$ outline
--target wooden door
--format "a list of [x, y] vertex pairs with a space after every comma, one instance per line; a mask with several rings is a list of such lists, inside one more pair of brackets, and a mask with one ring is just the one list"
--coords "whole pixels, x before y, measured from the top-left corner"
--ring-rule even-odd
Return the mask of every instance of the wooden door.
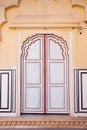
[[21, 103], [22, 109], [22, 113], [68, 113], [69, 111], [69, 106], [68, 101], [69, 103], [69, 98], [68, 93], [69, 95], [68, 88], [68, 60], [67, 45], [65, 41], [61, 38], [52, 34], [43, 34], [39, 35], [39, 34], [27, 39], [24, 43], [22, 49], [22, 53], [21, 57], [22, 65], [22, 98]]

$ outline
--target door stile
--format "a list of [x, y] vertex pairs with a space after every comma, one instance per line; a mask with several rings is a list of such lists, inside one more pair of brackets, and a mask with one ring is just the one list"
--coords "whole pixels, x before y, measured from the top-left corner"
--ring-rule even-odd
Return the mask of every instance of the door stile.
[[44, 113], [46, 113], [46, 70], [47, 72], [46, 65], [46, 34], [44, 34]]

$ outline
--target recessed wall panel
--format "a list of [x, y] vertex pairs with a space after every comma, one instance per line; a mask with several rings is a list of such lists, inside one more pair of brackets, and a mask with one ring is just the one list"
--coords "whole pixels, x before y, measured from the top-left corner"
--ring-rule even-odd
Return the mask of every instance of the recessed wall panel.
[[7, 108], [8, 106], [8, 95], [9, 97], [8, 93], [9, 89], [8, 91], [9, 88], [8, 87], [9, 83], [8, 85], [8, 74], [2, 74], [1, 77], [1, 108]]
[[82, 73], [82, 84], [81, 88], [82, 92], [82, 107], [87, 109], [87, 73]]

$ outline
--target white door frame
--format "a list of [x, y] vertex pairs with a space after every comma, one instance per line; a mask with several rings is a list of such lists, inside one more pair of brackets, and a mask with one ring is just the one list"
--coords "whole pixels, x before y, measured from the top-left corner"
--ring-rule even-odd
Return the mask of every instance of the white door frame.
[[[21, 48], [20, 44], [21, 44], [20, 42], [21, 34], [31, 33], [36, 34], [37, 32], [37, 30], [22, 30], [18, 29], [16, 30], [17, 32], [17, 90], [16, 94], [17, 92], [16, 99], [16, 109], [17, 115], [20, 115], [21, 111], [20, 113], [20, 62]], [[74, 72], [73, 67], [73, 51], [72, 53], [73, 41], [74, 37], [73, 32], [69, 30], [68, 32], [66, 31], [63, 33], [68, 33], [70, 41], [69, 52], [69, 78], [70, 76], [69, 83], [70, 98], [70, 116], [74, 116], [74, 87], [73, 74], [73, 70]], [[56, 35], [60, 36], [60, 32], [63, 32], [60, 30], [61, 31], [47, 30], [38, 30], [38, 34], [41, 33], [39, 34], [43, 33], [44, 35], [44, 33], [49, 34], [49, 33], [53, 34], [52, 33]]]

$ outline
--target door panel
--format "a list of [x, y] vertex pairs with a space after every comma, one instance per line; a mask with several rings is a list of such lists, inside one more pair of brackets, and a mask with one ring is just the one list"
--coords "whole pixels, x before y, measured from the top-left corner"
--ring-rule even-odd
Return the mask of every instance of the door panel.
[[50, 62], [49, 65], [49, 77], [50, 79], [49, 80], [50, 84], [60, 84], [58, 83], [63, 84], [64, 82], [64, 77], [65, 79], [64, 75], [65, 71], [64, 73], [64, 63], [59, 63], [53, 62], [55, 63]]
[[41, 92], [40, 87], [34, 87], [30, 86], [32, 87], [27, 88], [29, 87], [26, 88], [26, 95], [25, 93], [26, 97], [26, 100], [25, 98], [26, 104], [26, 108], [29, 109], [33, 109], [31, 110], [36, 109], [40, 109], [41, 107], [41, 93], [40, 95]]
[[41, 67], [40, 63], [32, 62], [34, 63], [31, 62], [27, 62], [25, 65], [25, 83], [28, 84], [40, 84], [41, 82]]
[[43, 56], [42, 50], [42, 46], [43, 36], [40, 36], [38, 39], [37, 35], [35, 38], [29, 38], [27, 42], [26, 40], [25, 50], [26, 54], [25, 52], [24, 57], [25, 57], [23, 62], [24, 64], [23, 68], [24, 76], [22, 79], [24, 81], [23, 84], [23, 88], [22, 92], [23, 96], [22, 101], [23, 102], [22, 107], [22, 112], [25, 113], [39, 113], [37, 112], [41, 113], [44, 112], [43, 105], [44, 100], [43, 97], [44, 90], [43, 83], [43, 66], [42, 62], [43, 64], [43, 59], [42, 54]]
[[[23, 96], [22, 101], [23, 102], [22, 107], [22, 113], [68, 113], [69, 111], [68, 105], [69, 100], [68, 95], [68, 60], [67, 45], [65, 41], [61, 38], [57, 36], [49, 34], [39, 34], [27, 39], [22, 48], [22, 55], [23, 71], [22, 78], [23, 82], [22, 91]], [[67, 75], [66, 73], [67, 71]]]
[[50, 39], [49, 44], [49, 50], [50, 48], [49, 52], [50, 50], [50, 55], [49, 55], [51, 60], [54, 59], [54, 60], [59, 59], [63, 59], [62, 52], [61, 48], [60, 50], [60, 45], [59, 45], [56, 43], [54, 43], [56, 42]]
[[[55, 87], [50, 87], [50, 102], [49, 106], [50, 104], [50, 109], [63, 109], [65, 105], [63, 104], [65, 104], [65, 100], [63, 99], [65, 99], [64, 95], [65, 97], [64, 90], [64, 86], [62, 87], [57, 86]], [[60, 101], [60, 99], [61, 99], [61, 100]]]
[[[28, 49], [28, 52], [27, 59], [40, 59], [41, 57], [41, 40], [37, 39], [39, 40], [35, 41], [35, 43], [31, 44], [30, 45]], [[38, 51], [37, 52], [37, 50], [38, 50]]]
[[47, 69], [48, 84], [47, 85], [47, 96], [48, 94], [47, 99], [48, 100], [47, 103], [48, 103], [47, 106], [47, 113], [68, 113], [68, 101], [67, 97], [68, 91], [67, 92], [68, 88], [68, 83], [67, 85], [68, 79], [68, 71], [66, 75], [67, 64], [67, 60], [68, 60], [67, 56], [65, 56], [64, 51], [65, 51], [63, 47], [64, 46], [64, 42], [63, 44], [63, 46], [61, 41], [60, 38], [58, 39], [59, 38], [53, 35], [47, 35], [47, 37], [46, 42], [48, 51], [47, 64], [48, 68]]

